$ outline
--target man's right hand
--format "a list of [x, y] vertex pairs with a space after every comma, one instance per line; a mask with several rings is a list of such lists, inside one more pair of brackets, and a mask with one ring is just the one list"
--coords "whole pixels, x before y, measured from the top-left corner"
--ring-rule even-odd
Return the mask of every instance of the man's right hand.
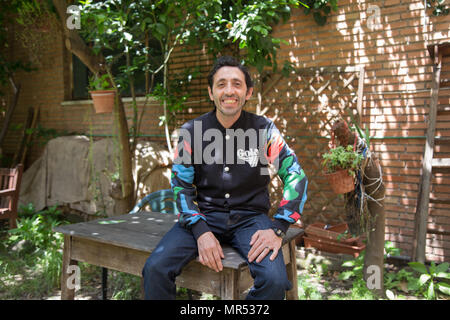
[[198, 249], [199, 255], [199, 261], [204, 265], [208, 267], [217, 272], [222, 271], [223, 268], [221, 260], [224, 256], [221, 245], [212, 232], [209, 231], [202, 234], [197, 240]]

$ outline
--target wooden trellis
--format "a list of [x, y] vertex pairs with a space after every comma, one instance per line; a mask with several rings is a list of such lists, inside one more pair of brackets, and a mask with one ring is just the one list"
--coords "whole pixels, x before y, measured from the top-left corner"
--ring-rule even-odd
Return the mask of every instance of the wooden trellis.
[[[357, 120], [362, 117], [363, 86], [364, 80], [364, 69], [359, 67], [352, 67], [342, 68], [321, 68], [299, 69], [291, 73], [290, 78], [275, 76], [264, 83], [260, 91], [261, 95], [255, 112], [264, 113], [273, 119], [289, 144], [295, 151], [304, 170], [309, 178], [308, 193], [308, 200], [306, 204], [302, 221], [307, 224], [317, 221], [322, 221], [328, 223], [337, 223], [345, 221], [344, 201], [342, 196], [335, 195], [331, 190], [322, 175], [322, 154], [328, 151], [332, 124], [337, 118], [343, 118], [350, 124], [349, 110]], [[280, 184], [272, 190], [278, 195], [273, 201], [274, 203], [282, 197], [282, 188]]]

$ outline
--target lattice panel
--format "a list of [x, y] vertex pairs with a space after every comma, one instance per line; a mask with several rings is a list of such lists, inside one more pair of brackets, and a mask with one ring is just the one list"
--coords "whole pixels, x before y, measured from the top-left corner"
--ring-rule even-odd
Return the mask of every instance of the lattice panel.
[[[291, 147], [296, 153], [309, 181], [308, 190], [308, 200], [306, 204], [302, 220], [306, 225], [316, 221], [322, 221], [328, 223], [337, 223], [345, 221], [345, 214], [343, 196], [334, 195], [321, 173], [322, 154], [328, 151], [332, 124], [337, 117], [342, 117], [351, 123], [348, 112], [356, 114], [359, 70], [343, 71], [337, 68], [329, 69], [320, 69], [308, 69], [298, 70], [288, 78], [281, 78], [274, 84], [269, 80], [263, 85], [271, 87], [270, 91], [264, 94], [262, 101], [262, 109], [268, 107], [267, 116], [273, 119]], [[277, 197], [276, 201], [282, 198], [281, 188], [277, 185]]]

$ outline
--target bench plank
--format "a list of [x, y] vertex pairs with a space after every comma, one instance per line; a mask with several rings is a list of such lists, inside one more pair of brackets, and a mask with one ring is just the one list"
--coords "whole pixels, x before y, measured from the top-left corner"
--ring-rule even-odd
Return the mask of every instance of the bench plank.
[[[178, 220], [172, 215], [150, 212], [143, 212], [138, 214], [129, 214], [101, 219], [97, 220], [55, 227], [54, 231], [84, 239], [88, 239], [107, 244], [112, 244], [121, 247], [147, 252], [148, 256], [154, 249], [162, 237], [173, 225]], [[247, 263], [234, 249], [224, 243], [223, 248], [225, 258], [223, 262], [224, 267], [237, 269]], [[301, 234], [304, 230], [290, 227], [283, 241], [284, 244]]]
[[[67, 267], [80, 261], [107, 268], [140, 276], [146, 260], [166, 232], [176, 223], [177, 219], [172, 215], [150, 212], [143, 212], [135, 215], [130, 214], [74, 224], [55, 227], [53, 231], [63, 233], [65, 237], [63, 263], [63, 270], [67, 269]], [[177, 285], [183, 287], [217, 295], [225, 299], [237, 299], [242, 298], [244, 293], [253, 283], [246, 260], [235, 250], [230, 246], [224, 243], [223, 250], [225, 257], [223, 261], [224, 271], [217, 273], [201, 264], [197, 259], [188, 263], [176, 280]], [[290, 228], [283, 240], [282, 252], [287, 269], [289, 278], [293, 282], [294, 288], [288, 292], [288, 299], [296, 299], [297, 293], [295, 247], [295, 238], [304, 232], [300, 228]], [[61, 283], [63, 299], [73, 299], [75, 290], [69, 290], [66, 283], [68, 275], [63, 272]]]

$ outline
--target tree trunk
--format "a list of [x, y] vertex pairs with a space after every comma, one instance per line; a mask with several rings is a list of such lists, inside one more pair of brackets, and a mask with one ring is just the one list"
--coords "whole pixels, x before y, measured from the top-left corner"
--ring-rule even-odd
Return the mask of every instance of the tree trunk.
[[[368, 236], [365, 253], [363, 272], [367, 287], [380, 296], [384, 295], [383, 275], [384, 271], [384, 252], [385, 230], [385, 214], [384, 205], [385, 187], [382, 178], [382, 171], [378, 160], [375, 154], [371, 154], [368, 150], [367, 157], [363, 168], [362, 190], [371, 197], [367, 199], [367, 209], [370, 216], [365, 219], [371, 219], [372, 223], [368, 224], [372, 227], [368, 231]], [[339, 120], [333, 124], [332, 131], [337, 139], [342, 146], [353, 145], [355, 141], [355, 135], [349, 129], [346, 122]], [[359, 230], [359, 226], [352, 225], [353, 221], [349, 223], [350, 229]], [[352, 193], [345, 196], [349, 201], [353, 201]], [[350, 211], [355, 209], [351, 205], [347, 205], [345, 210]], [[352, 214], [348, 212], [348, 217]]]
[[[114, 116], [116, 118], [119, 129], [120, 161], [120, 181], [112, 182], [110, 194], [115, 201], [114, 215], [118, 215], [128, 213], [132, 208], [134, 201], [134, 182], [132, 174], [132, 157], [129, 140], [129, 132], [128, 125], [125, 114], [124, 103], [118, 93], [114, 111]], [[102, 75], [108, 72], [104, 58], [101, 54], [97, 55], [87, 46], [76, 30], [67, 28], [66, 19], [66, 11], [68, 4], [66, 0], [53, 0], [53, 3], [59, 15], [64, 33], [66, 46], [68, 50], [74, 54], [96, 75]]]
[[[173, 154], [173, 150], [171, 142], [171, 136], [169, 130], [168, 116], [167, 103], [167, 99], [165, 98], [163, 102], [164, 116], [164, 127], [166, 139], [166, 141], [168, 148], [170, 154]], [[163, 88], [166, 95], [168, 92], [168, 64], [167, 66], [169, 56], [167, 42], [163, 46], [165, 54], [164, 58], [163, 79]]]
[[119, 215], [128, 213], [132, 209], [134, 202], [134, 182], [132, 174], [132, 157], [128, 132], [128, 125], [125, 114], [124, 104], [119, 94], [117, 94], [114, 112], [115, 121], [117, 121], [119, 131], [118, 133], [118, 137], [120, 149], [120, 168], [116, 168], [120, 170], [120, 181], [112, 181], [110, 196], [115, 200], [114, 211], [114, 215]]
[[[365, 188], [365, 192], [370, 195], [373, 199], [381, 199], [377, 201], [368, 200], [367, 204], [370, 218], [374, 220], [374, 228], [369, 231], [369, 238], [366, 247], [366, 252], [364, 262], [364, 278], [366, 282], [377, 295], [382, 296], [384, 295], [384, 275], [384, 253], [385, 231], [385, 216], [384, 201], [385, 189], [384, 182], [380, 185], [372, 180], [381, 178], [381, 168], [378, 160], [374, 154], [364, 169], [365, 175], [363, 182]], [[369, 284], [371, 276], [377, 285]], [[373, 276], [379, 276], [379, 279], [374, 279]]]

